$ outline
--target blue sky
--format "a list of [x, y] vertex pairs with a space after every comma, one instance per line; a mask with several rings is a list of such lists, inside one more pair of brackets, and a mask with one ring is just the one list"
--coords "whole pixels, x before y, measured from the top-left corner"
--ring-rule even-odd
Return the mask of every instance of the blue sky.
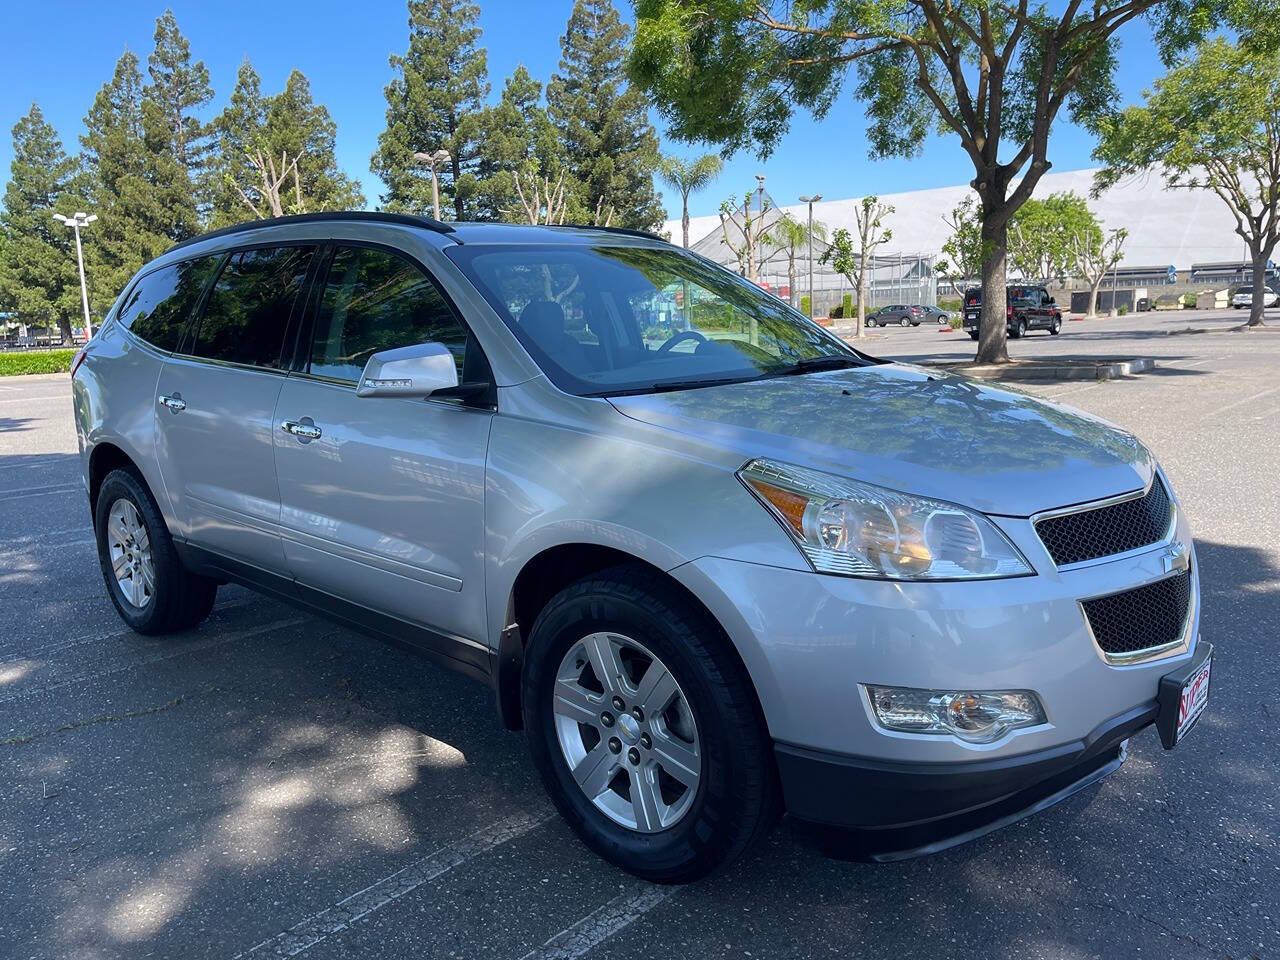
[[[293, 66], [308, 74], [317, 100], [326, 104], [338, 124], [338, 163], [361, 181], [372, 204], [382, 188], [369, 169], [369, 159], [384, 121], [383, 89], [391, 75], [387, 57], [407, 46], [407, 14], [401, 0], [295, 0], [198, 2], [175, 0], [171, 4], [195, 56], [208, 64], [216, 97], [209, 116], [221, 108], [233, 86], [238, 65], [247, 55], [262, 76], [264, 92], [278, 91]], [[5, 37], [5, 56], [0, 61], [0, 177], [7, 179], [12, 153], [8, 131], [34, 99], [59, 131], [69, 152], [77, 150], [82, 120], [98, 88], [110, 78], [115, 61], [127, 46], [144, 60], [151, 49], [155, 18], [164, 10], [163, 0], [114, 0], [110, 3], [10, 0], [0, 12], [0, 36]], [[779, 203], [793, 203], [798, 195], [818, 190], [830, 199], [965, 183], [973, 174], [955, 139], [933, 138], [918, 159], [873, 161], [866, 158], [862, 109], [846, 97], [821, 124], [799, 115], [780, 150], [765, 164], [744, 153], [730, 160], [721, 179], [708, 191], [691, 199], [692, 215], [713, 213], [724, 198], [753, 187], [755, 173], [767, 174], [766, 187]], [[559, 43], [573, 0], [478, 0], [495, 97], [505, 76], [520, 62], [544, 83], [559, 62]], [[1122, 35], [1120, 87], [1125, 102], [1133, 102], [1161, 71], [1144, 23], [1130, 24]], [[1092, 144], [1088, 135], [1064, 122], [1054, 130], [1049, 157], [1058, 171], [1088, 167]], [[697, 148], [664, 140], [664, 149], [687, 153]], [[678, 202], [666, 193], [670, 215], [679, 216]], [[631, 5], [624, 0], [619, 8], [630, 19]]]

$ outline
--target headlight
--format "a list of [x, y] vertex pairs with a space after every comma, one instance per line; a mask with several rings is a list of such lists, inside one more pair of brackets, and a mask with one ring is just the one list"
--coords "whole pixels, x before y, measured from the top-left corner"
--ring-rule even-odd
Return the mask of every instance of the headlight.
[[887, 729], [911, 733], [951, 735], [972, 743], [993, 743], [1012, 729], [1045, 723], [1045, 712], [1037, 695], [1030, 691], [945, 691], [867, 685], [867, 690], [877, 721]]
[[782, 523], [817, 571], [852, 576], [906, 580], [943, 580], [1010, 577], [1031, 574], [1032, 569], [1005, 536], [985, 517], [953, 504], [915, 496], [812, 470], [757, 458], [738, 471], [739, 478]]

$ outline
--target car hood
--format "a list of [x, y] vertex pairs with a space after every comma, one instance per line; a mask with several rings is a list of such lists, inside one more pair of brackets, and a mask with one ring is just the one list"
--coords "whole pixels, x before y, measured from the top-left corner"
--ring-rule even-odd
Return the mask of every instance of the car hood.
[[883, 364], [817, 374], [782, 377], [675, 392], [611, 398], [615, 408], [630, 418], [712, 442], [743, 458], [766, 457], [832, 472], [903, 491], [945, 500], [997, 515], [1020, 516], [1145, 488], [1155, 468], [1151, 455], [1133, 436], [1100, 419], [1020, 392], [937, 371], [898, 364]]

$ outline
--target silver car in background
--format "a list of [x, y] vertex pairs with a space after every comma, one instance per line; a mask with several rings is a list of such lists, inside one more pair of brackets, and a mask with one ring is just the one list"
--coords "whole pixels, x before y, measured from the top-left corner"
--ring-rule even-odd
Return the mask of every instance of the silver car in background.
[[208, 616], [219, 584], [236, 581], [369, 633], [412, 643], [436, 660], [492, 685], [503, 725], [526, 732], [535, 763], [557, 808], [590, 848], [626, 869], [659, 882], [692, 880], [735, 858], [783, 811], [848, 839], [865, 858], [893, 859], [938, 850], [1039, 809], [1119, 767], [1129, 738], [1152, 724], [1171, 748], [1205, 709], [1212, 649], [1200, 639], [1198, 570], [1187, 520], [1157, 462], [1133, 436], [1096, 419], [1019, 393], [862, 354], [731, 272], [650, 236], [609, 229], [453, 224], [390, 214], [326, 214], [265, 221], [208, 234], [170, 250], [135, 276], [72, 369], [77, 431], [104, 579], [120, 617], [141, 634], [188, 630]]

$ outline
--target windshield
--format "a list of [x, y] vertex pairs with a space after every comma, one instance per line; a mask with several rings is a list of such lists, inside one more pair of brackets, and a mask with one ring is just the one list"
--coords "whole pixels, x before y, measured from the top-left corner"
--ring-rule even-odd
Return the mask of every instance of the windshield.
[[447, 251], [558, 388], [577, 395], [600, 396], [697, 387], [822, 369], [826, 364], [856, 366], [872, 362], [780, 301], [727, 270], [676, 249], [631, 246], [513, 245], [460, 245]]

